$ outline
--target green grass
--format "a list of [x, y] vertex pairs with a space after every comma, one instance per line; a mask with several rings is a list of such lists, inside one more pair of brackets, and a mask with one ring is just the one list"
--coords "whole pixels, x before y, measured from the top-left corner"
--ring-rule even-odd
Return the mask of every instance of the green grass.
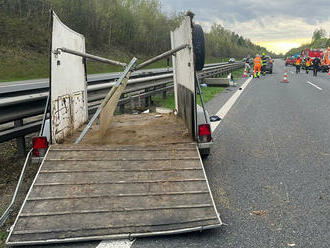
[[[174, 109], [175, 107], [174, 94], [170, 93], [171, 94], [167, 94], [167, 98], [163, 99], [162, 95], [157, 95], [152, 97], [152, 99], [156, 104], [157, 106], [166, 107], [164, 108]], [[202, 94], [204, 102], [205, 104], [218, 94], [224, 91], [225, 87], [202, 87]], [[244, 70], [245, 69], [239, 69], [232, 72], [235, 81], [242, 77]], [[201, 105], [200, 97], [198, 95], [197, 98], [197, 104]]]
[[[27, 80], [28, 79], [41, 78], [48, 77], [48, 62], [47, 56], [42, 55], [37, 53], [31, 54], [23, 52], [10, 50], [6, 50], [6, 53], [0, 56], [0, 82], [7, 81]], [[0, 53], [2, 52], [0, 48]]]
[[242, 76], [244, 72], [244, 68], [243, 68], [236, 70], [233, 72], [232, 73], [234, 80], [237, 80], [242, 77]]
[[7, 232], [5, 231], [0, 230], [0, 248], [2, 248], [7, 247], [5, 245], [5, 241], [7, 237]]
[[[163, 100], [162, 95], [157, 95], [152, 97], [152, 99], [156, 104], [157, 106], [166, 107], [164, 108], [174, 109], [175, 107], [174, 95], [175, 94], [171, 93], [169, 94], [168, 94], [166, 99], [164, 99]], [[206, 103], [211, 100], [214, 96], [221, 92], [226, 88], [223, 87], [202, 87], [202, 92], [204, 103]], [[201, 105], [200, 97], [198, 95], [197, 98], [197, 104]]]
[[174, 95], [173, 93], [168, 93], [167, 96], [168, 97], [164, 99], [162, 96], [163, 95], [158, 95], [152, 96], [152, 99], [156, 106], [159, 106], [170, 109], [174, 109], [175, 108]]
[[[202, 87], [201, 90], [202, 90], [202, 94], [204, 102], [205, 103], [207, 103], [209, 101], [215, 96], [221, 92], [224, 91], [225, 87]], [[201, 105], [201, 101], [199, 96], [197, 96], [197, 104]]]

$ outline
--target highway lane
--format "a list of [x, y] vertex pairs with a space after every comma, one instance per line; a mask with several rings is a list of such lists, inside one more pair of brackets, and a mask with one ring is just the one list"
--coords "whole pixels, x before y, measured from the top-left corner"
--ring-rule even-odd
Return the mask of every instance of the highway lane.
[[[133, 244], [133, 248], [166, 247], [224, 247], [228, 248], [249, 247], [313, 247], [324, 248], [329, 247], [330, 234], [329, 230], [330, 208], [330, 131], [329, 127], [330, 117], [330, 78], [323, 74], [316, 78], [304, 73], [297, 75], [289, 73], [289, 84], [280, 83], [285, 69], [283, 61], [276, 61], [273, 74], [252, 81], [215, 132], [215, 143], [211, 155], [204, 163], [218, 210], [223, 221], [229, 225], [216, 230], [173, 236], [139, 239]], [[214, 113], [218, 101], [221, 102], [223, 97], [220, 93], [207, 107]], [[322, 92], [309, 85], [306, 81], [311, 81], [323, 88]], [[262, 211], [260, 215], [255, 215], [252, 211]]]

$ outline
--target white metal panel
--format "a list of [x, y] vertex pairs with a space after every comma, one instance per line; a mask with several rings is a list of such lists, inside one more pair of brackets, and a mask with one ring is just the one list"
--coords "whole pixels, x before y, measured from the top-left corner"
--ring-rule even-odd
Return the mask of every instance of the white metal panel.
[[85, 73], [85, 68], [81, 57], [69, 54], [63, 52], [59, 54], [54, 53], [55, 50], [62, 47], [85, 53], [85, 40], [84, 36], [72, 30], [62, 23], [55, 13], [53, 13], [52, 41], [51, 64], [51, 82], [50, 86], [51, 92], [51, 123], [52, 143], [60, 143], [67, 135], [71, 134], [73, 130], [78, 128], [87, 121], [88, 117], [87, 98], [87, 91]]
[[195, 92], [194, 77], [194, 60], [192, 38], [192, 32], [191, 21], [190, 17], [186, 16], [183, 21], [180, 27], [173, 31], [171, 35], [171, 44], [173, 49], [181, 45], [188, 44], [190, 47], [177, 52], [175, 56], [173, 56], [174, 81], [175, 89], [175, 93], [176, 105], [177, 107], [177, 83], [182, 85], [193, 93]]

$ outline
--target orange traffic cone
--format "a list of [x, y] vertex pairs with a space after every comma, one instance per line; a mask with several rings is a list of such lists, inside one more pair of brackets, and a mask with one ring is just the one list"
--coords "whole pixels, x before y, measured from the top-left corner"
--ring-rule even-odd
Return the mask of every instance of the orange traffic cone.
[[243, 77], [248, 77], [246, 67], [244, 70]]
[[289, 82], [288, 79], [287, 71], [285, 71], [284, 74], [284, 78], [282, 82], [283, 83], [288, 83]]

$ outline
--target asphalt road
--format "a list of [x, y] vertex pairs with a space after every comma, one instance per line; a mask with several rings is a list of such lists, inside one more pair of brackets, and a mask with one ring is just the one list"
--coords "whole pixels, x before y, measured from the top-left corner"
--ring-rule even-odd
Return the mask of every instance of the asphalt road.
[[[164, 247], [222, 247], [226, 248], [271, 247], [312, 247], [323, 248], [330, 247], [330, 128], [330, 76], [321, 72], [317, 78], [303, 73], [296, 75], [293, 67], [285, 68], [283, 61], [276, 61], [273, 74], [257, 79], [253, 79], [216, 131], [215, 142], [211, 155], [204, 163], [218, 210], [222, 219], [228, 226], [205, 232], [174, 236], [139, 239], [133, 244], [133, 248]], [[216, 102], [223, 102], [221, 94], [208, 103], [208, 109], [214, 114], [220, 107]], [[282, 83], [284, 69], [289, 69], [289, 84]], [[254, 215], [253, 211], [265, 210], [264, 215]], [[321, 88], [322, 91], [307, 83], [308, 81]]]
[[[252, 80], [214, 133], [215, 143], [210, 156], [203, 162], [218, 210], [223, 221], [229, 225], [213, 230], [179, 235], [137, 239], [132, 246], [134, 248], [169, 247], [224, 248], [267, 248], [302, 247], [325, 248], [330, 246], [330, 128], [330, 76], [321, 72], [317, 78], [303, 72], [296, 76], [294, 67], [284, 68], [284, 61], [275, 61], [274, 74]], [[231, 93], [220, 94], [208, 103], [207, 107], [212, 114], [218, 111]], [[62, 245], [54, 247], [96, 247], [98, 242], [76, 245]], [[289, 69], [289, 84], [280, 83], [283, 78], [284, 69]], [[256, 215], [253, 211], [259, 211], [260, 215]]]

